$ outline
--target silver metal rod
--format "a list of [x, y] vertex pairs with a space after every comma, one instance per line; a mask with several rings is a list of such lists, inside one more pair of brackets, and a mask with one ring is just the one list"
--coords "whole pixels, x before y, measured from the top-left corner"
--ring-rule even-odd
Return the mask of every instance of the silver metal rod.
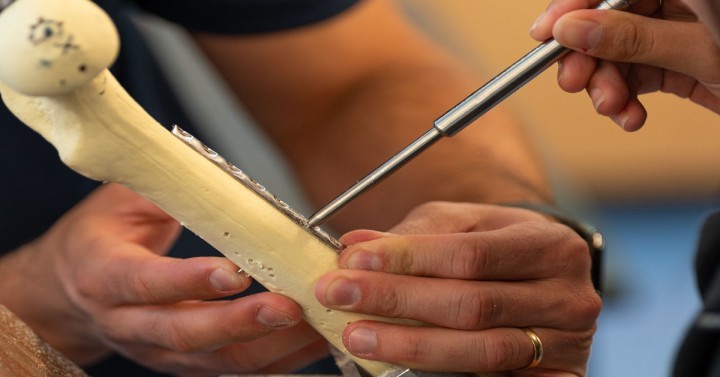
[[433, 128], [405, 148], [354, 185], [314, 214], [309, 218], [308, 223], [310, 227], [322, 225], [329, 217], [355, 198], [381, 181], [427, 148], [435, 142], [444, 136], [434, 128]]
[[[309, 225], [312, 227], [321, 225], [339, 210], [361, 194], [381, 181], [444, 136], [453, 136], [519, 89], [546, 69], [568, 51], [552, 38], [535, 48], [435, 121], [433, 128], [346, 191], [314, 214], [309, 219]], [[596, 9], [606, 10], [611, 9], [624, 9], [640, 0], [605, 0], [598, 5]]]
[[567, 52], [567, 49], [554, 40], [549, 40], [534, 49], [500, 74], [494, 78], [434, 122], [434, 127], [446, 136], [453, 136], [483, 115], [545, 70]]
[[[568, 51], [553, 38], [539, 45], [465, 99], [434, 122], [434, 127], [447, 136], [453, 136], [522, 87], [553, 64]], [[595, 8], [600, 10], [615, 9], [624, 9], [639, 0], [605, 0]]]

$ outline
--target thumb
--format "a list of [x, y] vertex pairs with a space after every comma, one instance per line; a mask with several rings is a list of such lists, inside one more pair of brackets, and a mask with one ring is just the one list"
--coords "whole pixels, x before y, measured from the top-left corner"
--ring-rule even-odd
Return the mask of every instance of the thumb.
[[180, 226], [175, 220], [155, 205], [136, 193], [118, 184], [108, 183], [100, 187], [73, 209], [73, 215], [69, 224], [78, 223], [74, 228], [82, 232], [86, 232], [91, 229], [97, 233], [109, 234], [116, 238], [141, 245], [156, 254], [161, 255], [166, 254], [180, 233]]
[[717, 49], [707, 31], [699, 23], [656, 19], [624, 12], [611, 11], [580, 10], [566, 14], [557, 21], [553, 28], [553, 35], [558, 42], [567, 47], [604, 60], [651, 65], [686, 74], [701, 80], [707, 73], [707, 63], [709, 52]]

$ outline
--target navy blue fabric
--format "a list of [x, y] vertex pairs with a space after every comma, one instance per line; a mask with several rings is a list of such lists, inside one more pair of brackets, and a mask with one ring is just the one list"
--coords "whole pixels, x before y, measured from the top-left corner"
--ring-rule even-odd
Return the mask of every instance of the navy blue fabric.
[[[64, 213], [94, 189], [98, 184], [79, 175], [63, 165], [53, 147], [30, 129], [22, 124], [0, 102], [0, 256], [11, 251], [41, 235]], [[228, 33], [258, 33], [298, 26], [321, 20], [341, 11], [356, 1], [350, 0], [201, 0], [197, 1], [181, 0], [139, 0], [146, 10], [157, 12], [161, 16], [198, 30]], [[167, 126], [178, 124], [202, 139], [202, 128], [194, 125], [189, 121], [169, 87], [167, 82], [130, 18], [133, 13], [141, 11], [136, 4], [123, 0], [96, 0], [112, 18], [121, 34], [122, 45], [119, 57], [111, 70], [132, 96], [159, 122]], [[88, 374], [96, 376], [164, 376], [120, 357], [116, 356], [87, 369]], [[221, 254], [186, 230], [171, 252], [171, 256], [184, 257]], [[339, 373], [329, 358], [303, 371], [307, 373]], [[254, 285], [249, 292], [260, 291], [262, 287]]]
[[[33, 131], [17, 120], [4, 105], [0, 103], [0, 169], [3, 178], [0, 187], [0, 254], [10, 251], [40, 235], [61, 215], [96, 187], [98, 183], [84, 178], [63, 165], [53, 147]], [[162, 124], [179, 123], [193, 129], [172, 93], [159, 68], [150, 57], [151, 55], [128, 16], [118, 2], [110, 1], [112, 6], [107, 9], [122, 36], [123, 46], [116, 62], [111, 69], [132, 96], [152, 115]]]
[[140, 6], [169, 20], [180, 23], [193, 30], [217, 33], [258, 33], [274, 31], [306, 25], [329, 17], [344, 10], [354, 4], [357, 0], [336, 0], [332, 1], [318, 0], [174, 0], [143, 0], [138, 2]]

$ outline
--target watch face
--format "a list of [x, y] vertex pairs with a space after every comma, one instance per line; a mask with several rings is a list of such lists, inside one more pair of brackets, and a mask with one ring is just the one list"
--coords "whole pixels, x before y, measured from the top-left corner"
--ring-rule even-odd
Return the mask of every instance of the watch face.
[[16, 91], [28, 95], [53, 95], [68, 92], [85, 84], [104, 70], [114, 61], [119, 49], [119, 37], [112, 21], [97, 5], [87, 0], [26, 0], [15, 2], [1, 0], [6, 7], [0, 14], [0, 56], [13, 58], [0, 60], [0, 80]]

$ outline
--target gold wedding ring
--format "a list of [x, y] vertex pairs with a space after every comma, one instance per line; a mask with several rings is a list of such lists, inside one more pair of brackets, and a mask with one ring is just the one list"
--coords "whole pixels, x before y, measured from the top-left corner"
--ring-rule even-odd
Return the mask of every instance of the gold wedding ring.
[[523, 369], [531, 369], [537, 367], [541, 363], [543, 356], [543, 349], [542, 342], [539, 337], [534, 331], [529, 328], [521, 328], [530, 339], [532, 343], [534, 352], [533, 358], [529, 365]]

